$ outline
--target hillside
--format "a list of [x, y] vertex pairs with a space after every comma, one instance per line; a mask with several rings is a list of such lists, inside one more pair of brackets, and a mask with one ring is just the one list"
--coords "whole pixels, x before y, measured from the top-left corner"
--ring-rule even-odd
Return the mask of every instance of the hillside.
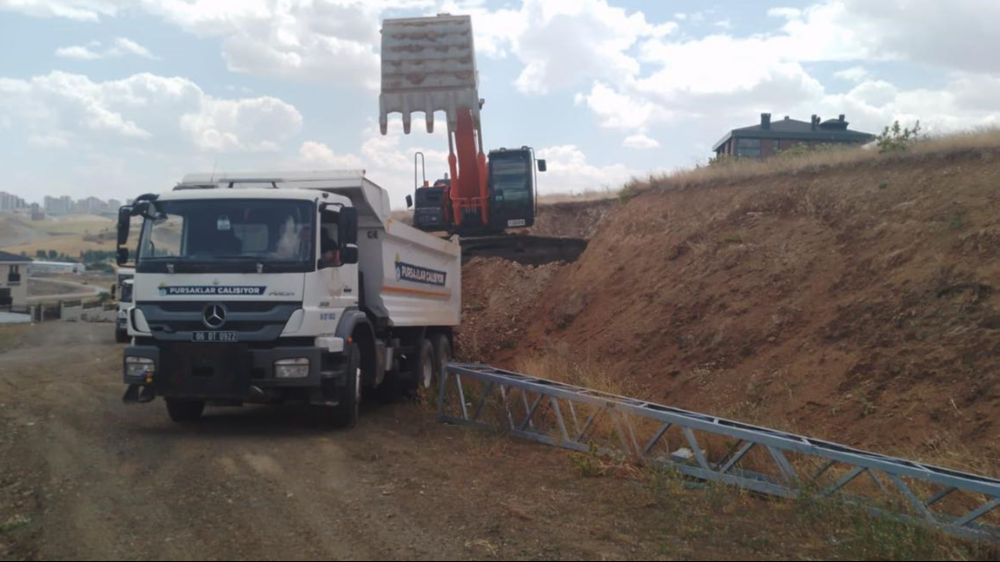
[[75, 256], [87, 250], [97, 250], [110, 251], [115, 249], [114, 221], [109, 218], [93, 215], [71, 215], [63, 217], [49, 217], [41, 221], [31, 221], [14, 215], [2, 214], [0, 218], [0, 248], [8, 252], [17, 253], [25, 252], [30, 256], [34, 256], [37, 250], [54, 250], [59, 253], [71, 256]]
[[553, 371], [532, 373], [556, 378], [583, 371], [609, 374], [616, 388], [668, 404], [776, 426], [844, 442], [992, 472], [1000, 465], [1000, 295], [1000, 142], [984, 148], [955, 146], [898, 157], [853, 156], [827, 164], [749, 169], [749, 174], [709, 172], [702, 177], [669, 178], [631, 188], [632, 198], [610, 211], [593, 234], [589, 247], [576, 263], [531, 268], [478, 259], [466, 266], [466, 312], [459, 344], [468, 357], [513, 368], [537, 366]]

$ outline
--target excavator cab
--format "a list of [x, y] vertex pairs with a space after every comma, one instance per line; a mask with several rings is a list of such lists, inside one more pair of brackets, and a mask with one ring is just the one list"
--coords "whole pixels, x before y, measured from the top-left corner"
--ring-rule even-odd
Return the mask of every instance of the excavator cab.
[[450, 185], [450, 180], [446, 178], [437, 180], [433, 186], [425, 186], [416, 188], [413, 221], [415, 227], [425, 231], [446, 231], [449, 227], [447, 211], [447, 205], [448, 189]]
[[502, 149], [490, 151], [488, 161], [488, 179], [490, 203], [489, 229], [500, 233], [509, 228], [529, 227], [534, 224], [537, 202], [537, 183], [536, 168], [543, 172], [545, 168], [545, 160], [536, 161], [533, 149], [529, 147], [522, 147], [518, 149]]

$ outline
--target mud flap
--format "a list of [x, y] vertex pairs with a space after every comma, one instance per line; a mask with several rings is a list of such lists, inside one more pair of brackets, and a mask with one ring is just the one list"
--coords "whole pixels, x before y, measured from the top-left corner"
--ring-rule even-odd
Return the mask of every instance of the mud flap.
[[155, 391], [151, 385], [129, 384], [122, 399], [124, 403], [128, 404], [133, 403], [148, 403], [153, 401], [156, 397]]

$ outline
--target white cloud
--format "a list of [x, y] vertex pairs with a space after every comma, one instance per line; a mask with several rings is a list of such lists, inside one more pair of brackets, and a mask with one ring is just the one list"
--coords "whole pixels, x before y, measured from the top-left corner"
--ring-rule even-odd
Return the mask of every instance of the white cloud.
[[116, 16], [120, 2], [108, 0], [0, 0], [0, 10], [16, 12], [35, 17], [52, 17], [65, 18], [79, 21], [96, 22], [105, 16]]
[[1000, 37], [996, 24], [1000, 19], [1000, 3], [993, 0], [951, 0], [947, 2], [936, 0], [897, 0], [891, 3], [862, 0], [830, 0], [830, 3], [843, 5], [844, 9], [834, 23], [840, 29], [856, 29], [859, 43], [867, 44], [872, 53], [887, 53], [893, 57], [954, 70], [976, 73], [1000, 73], [1000, 60], [994, 54], [1000, 50]]
[[[900, 0], [893, 4], [845, 0], [827, 0], [802, 8], [773, 8], [767, 14], [781, 22], [775, 30], [741, 37], [722, 32], [692, 39], [683, 34], [640, 39], [636, 66], [623, 65], [624, 73], [619, 80], [593, 80], [588, 93], [577, 94], [577, 104], [590, 108], [602, 126], [643, 135], [652, 126], [695, 120], [710, 127], [722, 127], [764, 111], [807, 115], [819, 111], [856, 115], [855, 122], [875, 131], [890, 119], [924, 117], [922, 122], [945, 130], [991, 122], [995, 105], [984, 92], [994, 92], [990, 76], [1000, 74], [1000, 61], [988, 54], [1000, 49], [1000, 37], [987, 22], [1000, 20], [1000, 2], [957, 0], [954, 8], [927, 0]], [[855, 65], [834, 73], [836, 78], [857, 84], [848, 94], [834, 95], [806, 69], [808, 64], [818, 62], [904, 61], [941, 65], [952, 83], [941, 89], [902, 89], [887, 81], [874, 79], [864, 66]], [[686, 22], [705, 18], [685, 17]], [[974, 81], [980, 88], [968, 87]]]
[[596, 82], [588, 94], [577, 94], [576, 99], [577, 105], [585, 105], [598, 116], [601, 126], [608, 128], [627, 130], [641, 130], [653, 122], [666, 120], [672, 113], [651, 102], [622, 92], [602, 82]]
[[85, 46], [71, 46], [58, 48], [55, 52], [56, 57], [79, 60], [97, 60], [102, 58], [102, 54], [94, 51], [89, 47]]
[[621, 163], [603, 166], [591, 164], [582, 150], [574, 145], [560, 145], [536, 149], [537, 157], [547, 159], [548, 172], [539, 175], [539, 193], [546, 194], [577, 193], [608, 189], [617, 189], [637, 173]]
[[569, 0], [557, 1], [525, 0], [520, 13], [529, 22], [512, 37], [513, 51], [525, 66], [514, 84], [522, 93], [539, 94], [576, 86], [589, 80], [620, 81], [639, 73], [639, 63], [627, 52], [643, 37], [664, 37], [674, 30], [675, 24], [669, 22], [656, 26], [649, 23], [642, 12], [629, 12], [622, 8], [610, 6], [605, 0]]
[[219, 37], [222, 41], [222, 54], [230, 71], [260, 75], [311, 80], [330, 80], [349, 85], [363, 85], [370, 88], [377, 87], [378, 71], [379, 18], [385, 6], [379, 3], [348, 0], [337, 2], [316, 2], [309, 0], [291, 0], [279, 2], [268, 2], [261, 0], [160, 0], [144, 0], [144, 8], [189, 32], [202, 37]]
[[317, 141], [306, 141], [301, 146], [299, 150], [299, 161], [302, 165], [319, 169], [362, 169], [363, 165], [359, 157], [353, 154], [337, 154], [325, 144]]
[[223, 100], [206, 97], [202, 101], [199, 111], [182, 115], [180, 122], [181, 129], [188, 133], [197, 147], [209, 151], [277, 151], [282, 144], [301, 130], [303, 117], [295, 107], [274, 97], [264, 97], [230, 100]]
[[639, 133], [626, 137], [623, 142], [623, 147], [642, 150], [658, 148], [661, 146], [658, 141], [642, 133]]
[[903, 89], [883, 81], [875, 80], [864, 81], [845, 94], [829, 95], [823, 97], [817, 104], [821, 109], [831, 115], [844, 112], [852, 122], [852, 128], [878, 132], [888, 123], [897, 120], [908, 126], [919, 120], [926, 133], [945, 133], [973, 128], [1000, 124], [1000, 109], [994, 101], [1000, 98], [1000, 78], [960, 72], [954, 76], [945, 87], [938, 89], [919, 88]]
[[149, 59], [155, 59], [157, 58], [147, 49], [141, 45], [127, 38], [121, 37], [115, 39], [114, 44], [110, 51], [113, 56], [117, 56], [129, 54]]
[[839, 79], [851, 82], [861, 82], [871, 77], [870, 72], [862, 66], [854, 66], [840, 71], [835, 72], [834, 76]]
[[73, 46], [58, 48], [55, 52], [57, 57], [80, 60], [94, 60], [124, 57], [128, 55], [137, 56], [151, 60], [158, 59], [149, 50], [136, 42], [124, 37], [120, 37], [115, 39], [111, 45], [101, 50], [101, 43], [96, 41], [84, 46]]
[[0, 116], [24, 130], [32, 146], [41, 147], [100, 145], [105, 149], [116, 146], [147, 146], [153, 142], [167, 146], [185, 144], [206, 151], [268, 151], [300, 131], [303, 118], [296, 108], [280, 100], [268, 97], [221, 99], [207, 95], [194, 83], [182, 77], [165, 77], [146, 73], [136, 74], [124, 79], [98, 82], [82, 75], [54, 71], [28, 80], [0, 78]]

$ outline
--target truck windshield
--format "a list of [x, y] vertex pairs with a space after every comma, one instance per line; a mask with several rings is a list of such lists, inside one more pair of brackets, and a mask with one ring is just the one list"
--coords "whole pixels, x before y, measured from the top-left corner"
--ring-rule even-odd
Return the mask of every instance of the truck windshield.
[[508, 202], [531, 201], [532, 197], [530, 186], [532, 175], [530, 160], [525, 154], [517, 152], [504, 155], [492, 154], [490, 158], [490, 179], [494, 193], [502, 193], [503, 200]]
[[159, 218], [145, 220], [140, 243], [138, 265], [143, 270], [159, 269], [156, 265], [170, 263], [176, 267], [188, 264], [200, 264], [199, 270], [225, 271], [246, 269], [233, 264], [247, 264], [254, 268], [258, 264], [279, 264], [297, 269], [313, 261], [315, 206], [312, 202], [268, 199], [163, 201], [155, 203]]

